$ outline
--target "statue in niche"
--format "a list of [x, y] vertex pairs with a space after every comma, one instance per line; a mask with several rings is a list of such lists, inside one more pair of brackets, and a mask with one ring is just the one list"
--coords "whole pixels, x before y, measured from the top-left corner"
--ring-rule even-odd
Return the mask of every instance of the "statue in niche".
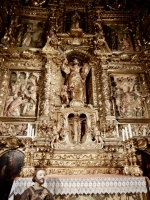
[[42, 7], [42, 4], [43, 6], [46, 2], [46, 0], [25, 0], [25, 4], [29, 5], [27, 6], [41, 7]]
[[89, 72], [90, 68], [88, 64], [86, 62], [83, 67], [79, 65], [79, 62], [77, 58], [75, 56], [71, 65], [70, 63], [68, 66], [68, 61], [65, 59], [62, 66], [62, 70], [68, 75], [65, 85], [67, 86], [67, 90], [69, 97], [70, 102], [70, 106], [83, 106], [85, 102], [86, 98], [85, 97], [85, 84], [86, 78]]
[[81, 18], [77, 10], [76, 10], [74, 14], [71, 18], [71, 23], [72, 21], [71, 28], [72, 29], [80, 29], [80, 22]]

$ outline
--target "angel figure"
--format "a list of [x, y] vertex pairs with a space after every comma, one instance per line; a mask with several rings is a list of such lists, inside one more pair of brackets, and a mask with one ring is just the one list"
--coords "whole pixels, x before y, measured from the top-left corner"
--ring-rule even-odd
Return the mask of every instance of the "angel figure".
[[59, 137], [60, 137], [59, 133], [60, 129], [59, 131], [56, 125], [54, 125], [53, 128], [52, 134], [51, 147], [53, 150], [54, 146], [54, 142], [58, 142], [59, 141]]
[[68, 75], [66, 82], [67, 89], [69, 96], [69, 100], [71, 100], [71, 105], [74, 106], [80, 106], [84, 105], [85, 99], [85, 85], [86, 77], [88, 74], [90, 69], [88, 64], [86, 62], [83, 67], [79, 65], [79, 62], [77, 58], [75, 57], [73, 60], [72, 65], [68, 65], [68, 61], [65, 59], [62, 66], [62, 70]]
[[99, 131], [97, 126], [95, 126], [94, 129], [94, 133], [95, 137], [93, 138], [95, 138], [95, 142], [99, 143], [99, 142], [103, 144], [104, 144], [104, 143], [101, 137], [100, 131]]

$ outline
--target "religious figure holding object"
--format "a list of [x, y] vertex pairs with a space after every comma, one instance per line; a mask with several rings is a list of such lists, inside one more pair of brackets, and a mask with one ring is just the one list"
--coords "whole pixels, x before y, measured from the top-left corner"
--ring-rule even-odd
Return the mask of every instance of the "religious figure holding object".
[[53, 200], [53, 198], [52, 194], [48, 191], [49, 190], [41, 185], [44, 183], [45, 173], [46, 172], [42, 169], [37, 169], [39, 170], [35, 171], [32, 181], [35, 183], [34, 186], [32, 186], [26, 189], [21, 196], [20, 200]]

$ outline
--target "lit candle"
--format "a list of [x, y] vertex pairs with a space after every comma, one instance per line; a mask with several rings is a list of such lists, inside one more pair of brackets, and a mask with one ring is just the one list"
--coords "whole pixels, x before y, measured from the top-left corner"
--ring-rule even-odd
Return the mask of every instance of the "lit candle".
[[125, 131], [126, 130], [122, 129], [122, 133], [123, 141], [125, 141]]
[[129, 139], [127, 128], [126, 126], [125, 128], [125, 132], [127, 140]]
[[128, 124], [129, 134], [130, 138], [132, 138], [132, 133], [131, 126], [132, 125]]

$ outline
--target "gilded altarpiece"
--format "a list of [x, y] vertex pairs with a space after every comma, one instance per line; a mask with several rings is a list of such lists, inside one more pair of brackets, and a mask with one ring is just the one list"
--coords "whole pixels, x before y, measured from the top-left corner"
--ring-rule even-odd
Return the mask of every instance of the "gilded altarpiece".
[[[85, 8], [85, 1], [71, 3], [66, 0], [58, 2], [54, 1], [39, 3], [31, 6], [30, 1], [23, 4], [19, 3], [10, 12], [10, 21], [6, 30], [1, 39], [0, 52], [0, 135], [0, 156], [12, 149], [21, 152], [24, 156], [24, 165], [21, 171], [21, 176], [26, 177], [31, 176], [36, 168], [44, 168], [48, 174], [54, 175], [111, 174], [124, 174], [136, 176], [142, 176], [143, 170], [136, 156], [136, 150], [149, 152], [150, 127], [149, 122], [150, 109], [149, 80], [149, 49], [140, 41], [139, 28], [139, 22], [135, 15], [117, 7], [108, 2], [107, 9], [99, 3], [89, 1]], [[122, 137], [122, 130], [127, 130], [128, 137]], [[135, 20], [136, 27], [131, 23], [131, 19]], [[127, 129], [129, 123], [132, 130]], [[120, 195], [114, 199], [121, 199]]]

